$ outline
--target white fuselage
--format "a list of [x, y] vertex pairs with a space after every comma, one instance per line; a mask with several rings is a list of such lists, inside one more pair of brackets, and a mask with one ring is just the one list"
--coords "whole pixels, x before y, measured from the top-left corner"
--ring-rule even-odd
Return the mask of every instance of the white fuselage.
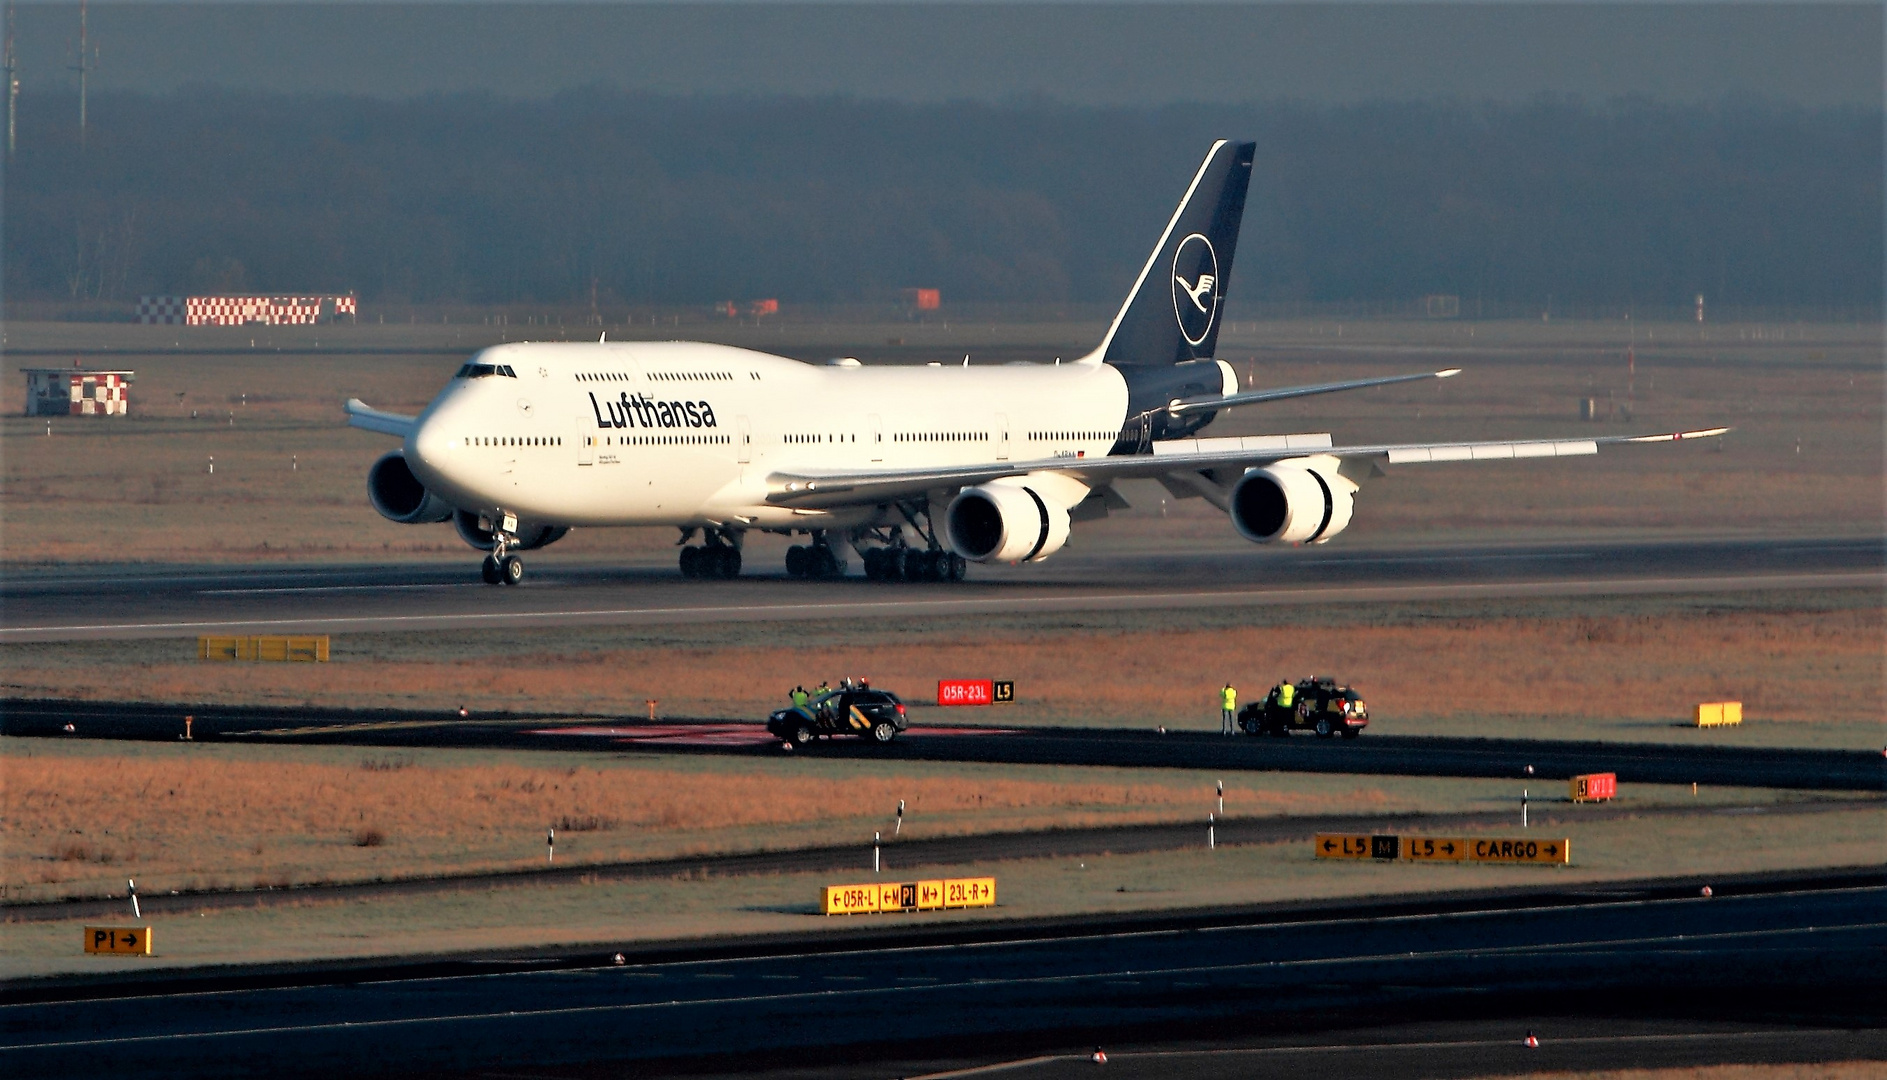
[[1115, 443], [1127, 411], [1128, 389], [1118, 371], [1104, 364], [1022, 364], [995, 366], [820, 366], [713, 343], [512, 343], [485, 350], [472, 359], [512, 373], [455, 379], [419, 417], [405, 444], [406, 463], [425, 486], [460, 507], [515, 514], [520, 520], [559, 525], [716, 525], [785, 529], [845, 526], [872, 520], [875, 506], [824, 513], [767, 504], [767, 476], [779, 472], [855, 469], [878, 471], [1105, 455]]

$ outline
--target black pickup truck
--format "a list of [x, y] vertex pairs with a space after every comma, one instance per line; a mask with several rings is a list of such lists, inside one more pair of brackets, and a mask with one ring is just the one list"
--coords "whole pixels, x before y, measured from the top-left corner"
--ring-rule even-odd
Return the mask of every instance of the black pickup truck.
[[905, 707], [893, 692], [868, 688], [842, 688], [819, 693], [812, 698], [804, 710], [794, 707], [775, 711], [768, 716], [767, 730], [789, 745], [803, 746], [816, 737], [855, 735], [881, 745], [889, 743], [908, 726]]
[[1339, 685], [1330, 677], [1321, 676], [1294, 683], [1292, 701], [1288, 707], [1281, 702], [1280, 687], [1274, 687], [1262, 701], [1245, 706], [1238, 714], [1239, 726], [1245, 733], [1284, 736], [1295, 730], [1312, 730], [1320, 737], [1339, 735], [1349, 739], [1359, 736], [1368, 722], [1367, 707], [1360, 695], [1352, 687]]

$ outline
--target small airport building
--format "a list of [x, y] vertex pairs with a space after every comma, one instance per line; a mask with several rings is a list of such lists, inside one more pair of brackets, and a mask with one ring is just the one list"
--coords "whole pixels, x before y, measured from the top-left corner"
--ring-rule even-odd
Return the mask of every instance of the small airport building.
[[136, 374], [130, 370], [84, 369], [76, 366], [72, 368], [23, 368], [27, 384], [24, 414], [28, 416], [125, 416], [128, 410], [128, 389]]

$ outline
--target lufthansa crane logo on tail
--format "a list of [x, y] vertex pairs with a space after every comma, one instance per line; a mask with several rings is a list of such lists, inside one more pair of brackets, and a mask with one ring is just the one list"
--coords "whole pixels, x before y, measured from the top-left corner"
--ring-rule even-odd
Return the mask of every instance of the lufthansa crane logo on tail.
[[1184, 238], [1176, 249], [1172, 271], [1172, 285], [1175, 315], [1182, 336], [1192, 346], [1199, 346], [1207, 339], [1215, 322], [1221, 296], [1221, 280], [1215, 249], [1203, 234], [1194, 233]]

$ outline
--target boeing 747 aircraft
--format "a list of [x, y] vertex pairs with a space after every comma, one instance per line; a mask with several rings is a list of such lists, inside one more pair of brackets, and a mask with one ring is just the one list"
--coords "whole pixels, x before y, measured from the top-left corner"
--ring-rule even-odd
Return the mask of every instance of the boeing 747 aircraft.
[[1328, 433], [1198, 439], [1197, 432], [1228, 407], [1456, 375], [1457, 369], [1241, 392], [1231, 366], [1214, 355], [1256, 144], [1214, 143], [1098, 347], [1069, 363], [872, 367], [848, 359], [822, 365], [708, 343], [508, 343], [478, 351], [418, 417], [398, 416], [349, 400], [349, 423], [404, 440], [368, 471], [368, 498], [382, 516], [404, 524], [452, 522], [465, 542], [484, 552], [483, 579], [516, 585], [525, 573], [519, 552], [544, 547], [577, 526], [666, 526], [681, 529], [680, 569], [688, 577], [732, 578], [740, 573], [743, 539], [756, 530], [809, 538], [787, 551], [786, 570], [797, 576], [843, 575], [853, 551], [874, 580], [959, 580], [970, 562], [1035, 562], [1063, 547], [1073, 525], [1127, 505], [1111, 486], [1124, 478], [1157, 478], [1177, 495], [1201, 495], [1228, 513], [1232, 527], [1253, 543], [1324, 543], [1350, 524], [1358, 482], [1386, 464], [1591, 455], [1603, 444], [1664, 442], [1721, 435], [1724, 428], [1654, 435], [1499, 442], [1334, 446]]

